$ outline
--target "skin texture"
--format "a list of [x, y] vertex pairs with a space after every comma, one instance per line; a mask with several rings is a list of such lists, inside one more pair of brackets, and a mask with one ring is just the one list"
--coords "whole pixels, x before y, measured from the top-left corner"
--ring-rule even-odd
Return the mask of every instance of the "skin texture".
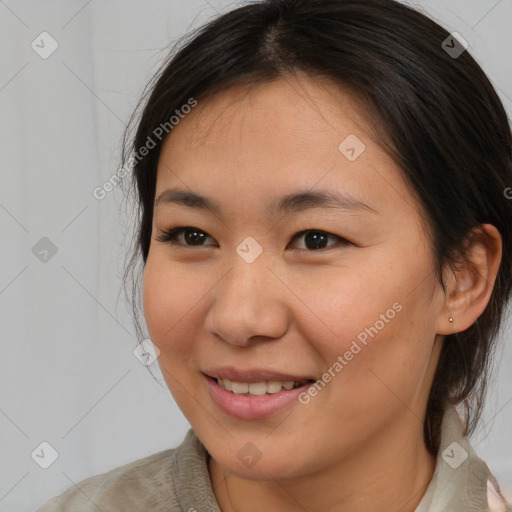
[[[310, 77], [299, 75], [256, 86], [237, 86], [201, 102], [174, 129], [165, 142], [158, 167], [156, 196], [171, 187], [207, 195], [221, 204], [221, 215], [181, 205], [161, 204], [154, 211], [152, 239], [144, 274], [144, 309], [150, 337], [160, 351], [159, 364], [172, 395], [210, 454], [209, 469], [215, 494], [223, 512], [266, 510], [413, 511], [426, 490], [435, 466], [435, 459], [426, 449], [422, 435], [427, 398], [444, 335], [469, 327], [486, 307], [501, 257], [500, 237], [494, 227], [485, 225], [472, 239], [478, 272], [464, 268], [446, 271], [446, 295], [433, 272], [431, 248], [418, 207], [397, 166], [379, 145], [366, 111], [354, 95]], [[271, 417], [249, 421], [228, 416], [211, 400], [202, 371], [208, 367], [266, 368], [320, 379], [366, 328], [373, 326], [397, 302], [402, 308], [335, 376], [307, 405], [296, 402]], [[336, 190], [361, 200], [376, 211], [318, 208], [272, 216], [266, 213], [267, 201], [301, 190], [326, 190]], [[176, 238], [177, 245], [155, 240], [164, 231], [178, 226], [195, 227], [207, 235], [201, 245], [188, 245], [182, 234]], [[365, 144], [364, 152], [352, 162], [337, 147], [351, 133]], [[235, 250], [247, 236], [253, 237], [264, 251], [249, 264]], [[294, 238], [297, 232], [309, 229], [329, 234], [319, 249], [307, 248], [304, 235]], [[256, 446], [262, 458], [250, 468], [236, 454], [249, 441]]]

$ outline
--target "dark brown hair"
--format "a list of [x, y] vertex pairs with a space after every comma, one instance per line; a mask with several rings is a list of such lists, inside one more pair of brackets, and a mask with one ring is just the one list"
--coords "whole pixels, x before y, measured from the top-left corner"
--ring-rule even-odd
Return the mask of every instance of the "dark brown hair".
[[[438, 451], [440, 427], [446, 401], [465, 405], [467, 434], [471, 434], [480, 416], [488, 379], [491, 357], [510, 293], [512, 280], [512, 207], [504, 192], [512, 183], [512, 138], [509, 121], [503, 105], [488, 78], [467, 50], [455, 57], [442, 45], [450, 33], [424, 14], [394, 0], [262, 0], [250, 3], [219, 16], [180, 40], [148, 86], [125, 134], [122, 164], [133, 163], [133, 190], [138, 204], [133, 250], [124, 275], [125, 292], [129, 274], [133, 285], [131, 295], [137, 335], [144, 339], [138, 316], [139, 279], [150, 245], [158, 159], [164, 138], [155, 137], [155, 128], [169, 125], [170, 117], [192, 98], [199, 102], [236, 84], [252, 84], [279, 79], [289, 73], [302, 72], [314, 77], [325, 78], [358, 95], [377, 122], [385, 146], [398, 165], [420, 206], [431, 240], [434, 268], [444, 289], [441, 271], [446, 262], [454, 264], [471, 229], [483, 223], [491, 223], [500, 231], [503, 242], [503, 257], [490, 301], [484, 312], [469, 329], [446, 337], [428, 401], [424, 429], [426, 445], [433, 454]], [[143, 158], [137, 153], [150, 139], [157, 143]]]

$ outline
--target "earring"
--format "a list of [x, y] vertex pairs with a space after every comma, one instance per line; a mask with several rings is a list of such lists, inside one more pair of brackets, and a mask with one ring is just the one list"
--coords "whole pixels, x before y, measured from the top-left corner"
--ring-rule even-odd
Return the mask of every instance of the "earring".
[[453, 323], [453, 317], [450, 316], [449, 318], [449, 322], [452, 323]]

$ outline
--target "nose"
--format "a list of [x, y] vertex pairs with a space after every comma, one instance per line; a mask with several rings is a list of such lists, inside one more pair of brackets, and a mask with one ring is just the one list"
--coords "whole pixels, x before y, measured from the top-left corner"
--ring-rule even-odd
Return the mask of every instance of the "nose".
[[285, 334], [288, 328], [289, 316], [285, 301], [287, 294], [289, 299], [290, 293], [274, 271], [267, 267], [266, 263], [261, 257], [249, 264], [242, 260], [236, 263], [215, 288], [214, 298], [205, 320], [205, 330], [229, 344], [240, 346], [248, 346], [258, 341], [269, 341], [279, 339]]

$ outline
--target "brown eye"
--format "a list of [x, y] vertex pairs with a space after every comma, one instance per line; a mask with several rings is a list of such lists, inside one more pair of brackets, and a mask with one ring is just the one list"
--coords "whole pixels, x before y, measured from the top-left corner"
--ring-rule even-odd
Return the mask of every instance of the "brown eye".
[[[177, 245], [194, 246], [199, 246], [206, 245], [202, 243], [206, 238], [212, 238], [203, 231], [194, 227], [177, 227], [163, 232], [155, 239], [160, 242], [165, 242]], [[178, 239], [179, 235], [183, 235], [182, 240]]]
[[330, 247], [336, 244], [332, 244], [327, 246], [325, 245], [329, 238], [336, 240], [342, 243], [342, 245], [346, 245], [350, 243], [341, 237], [323, 231], [317, 230], [306, 230], [301, 232], [294, 235], [293, 240], [294, 240], [300, 237], [304, 237], [305, 247], [298, 248], [304, 250], [317, 250], [326, 248]]
[[[206, 232], [194, 227], [186, 227], [180, 226], [163, 232], [155, 238], [157, 241], [179, 246], [189, 247], [211, 245], [202, 243], [207, 239], [211, 237]], [[338, 236], [319, 230], [305, 230], [296, 234], [292, 237], [292, 241], [302, 237], [304, 238], [304, 247], [299, 247], [298, 250], [316, 251], [328, 248], [337, 244], [326, 245], [329, 239], [337, 241], [342, 245], [347, 245], [351, 243]]]

